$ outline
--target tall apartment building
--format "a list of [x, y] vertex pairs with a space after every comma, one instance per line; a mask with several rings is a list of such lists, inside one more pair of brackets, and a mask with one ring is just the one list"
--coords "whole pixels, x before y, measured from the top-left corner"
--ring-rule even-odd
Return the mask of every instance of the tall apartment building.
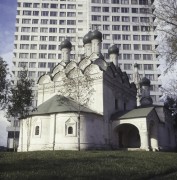
[[83, 53], [83, 48], [82, 37], [90, 30], [98, 29], [103, 33], [102, 50], [102, 54], [104, 55], [105, 59], [109, 61], [107, 51], [108, 47], [112, 44], [117, 44], [120, 50], [119, 63], [120, 68], [126, 71], [130, 79], [133, 80], [134, 63], [138, 63], [140, 76], [144, 76], [144, 75], [150, 79], [152, 83], [151, 88], [151, 94], [154, 102], [158, 102], [160, 94], [158, 90], [160, 83], [158, 80], [159, 72], [158, 68], [159, 64], [156, 53], [153, 51], [157, 48], [155, 26], [152, 25], [154, 20], [151, 15], [153, 8], [154, 0], [17, 0], [18, 4], [17, 8], [16, 23], [16, 28], [14, 45], [13, 72], [17, 78], [22, 66], [28, 67], [29, 73], [29, 77], [36, 79], [44, 73], [49, 71], [59, 62], [61, 58], [60, 43], [67, 37], [73, 45], [71, 53], [71, 59], [77, 59], [78, 55]]

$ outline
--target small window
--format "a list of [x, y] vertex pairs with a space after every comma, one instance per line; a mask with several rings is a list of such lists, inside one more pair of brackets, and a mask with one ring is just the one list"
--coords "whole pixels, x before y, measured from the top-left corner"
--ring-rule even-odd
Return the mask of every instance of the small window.
[[68, 127], [68, 134], [73, 134], [73, 127], [69, 126], [71, 127]]
[[35, 135], [39, 135], [39, 126], [36, 126], [35, 129]]

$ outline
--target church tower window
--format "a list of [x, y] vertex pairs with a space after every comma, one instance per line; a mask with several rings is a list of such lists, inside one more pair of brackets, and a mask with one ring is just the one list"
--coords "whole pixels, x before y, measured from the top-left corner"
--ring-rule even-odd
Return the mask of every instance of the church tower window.
[[35, 135], [39, 135], [39, 126], [36, 126], [35, 129]]
[[73, 134], [73, 127], [69, 126], [71, 127], [68, 127], [68, 134]]

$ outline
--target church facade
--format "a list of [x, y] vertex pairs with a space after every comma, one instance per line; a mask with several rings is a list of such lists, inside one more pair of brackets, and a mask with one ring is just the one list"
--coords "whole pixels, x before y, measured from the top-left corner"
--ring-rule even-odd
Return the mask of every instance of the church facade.
[[[116, 45], [112, 45], [108, 50], [110, 62], [105, 61], [101, 51], [102, 34], [97, 30], [86, 34], [83, 39], [85, 52], [83, 56], [75, 60], [70, 60], [70, 53], [72, 45], [67, 39], [61, 43], [62, 59], [54, 69], [50, 73], [42, 75], [38, 81], [38, 106], [36, 111], [30, 113], [30, 115], [24, 119], [20, 120], [20, 134], [18, 151], [58, 150], [76, 150], [99, 149], [127, 149], [156, 150], [173, 150], [176, 146], [175, 130], [172, 119], [168, 111], [162, 106], [153, 106], [150, 94], [150, 81], [146, 78], [142, 78], [139, 84], [137, 74], [135, 74], [136, 79], [135, 83], [130, 83], [126, 72], [122, 72], [118, 65], [118, 60], [119, 50]], [[135, 65], [135, 72], [137, 72], [137, 65]], [[139, 103], [137, 108], [137, 100]]]

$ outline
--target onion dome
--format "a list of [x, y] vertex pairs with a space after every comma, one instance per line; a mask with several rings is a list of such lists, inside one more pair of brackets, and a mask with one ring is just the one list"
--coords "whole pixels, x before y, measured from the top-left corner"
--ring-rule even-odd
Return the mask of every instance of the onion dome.
[[150, 80], [148, 78], [144, 77], [143, 77], [140, 82], [140, 85], [143, 86], [150, 86]]
[[134, 68], [138, 68], [138, 64], [136, 62], [134, 65]]
[[83, 39], [83, 43], [86, 44], [91, 43], [91, 33], [93, 32], [89, 31], [84, 37]]
[[65, 39], [65, 40], [61, 42], [60, 47], [61, 49], [66, 48], [71, 50], [72, 46], [71, 42], [69, 40]]
[[102, 33], [100, 31], [96, 30], [92, 32], [91, 35], [91, 40], [96, 39], [100, 40], [101, 42], [102, 40]]
[[113, 44], [115, 45], [113, 45], [110, 47], [109, 47], [108, 51], [108, 55], [112, 54], [116, 54], [119, 55], [119, 47], [118, 49], [117, 45]]

